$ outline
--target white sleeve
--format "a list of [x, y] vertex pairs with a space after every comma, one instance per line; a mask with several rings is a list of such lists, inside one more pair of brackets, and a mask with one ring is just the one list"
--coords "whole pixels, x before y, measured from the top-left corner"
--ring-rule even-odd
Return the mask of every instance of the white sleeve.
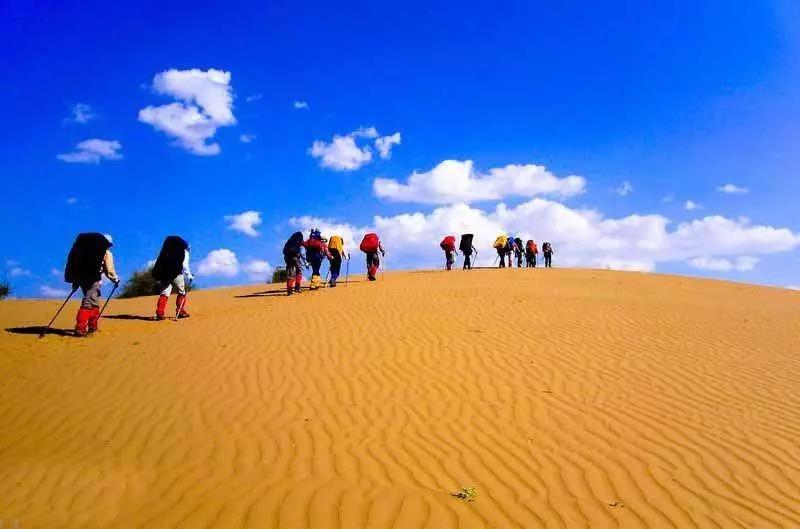
[[182, 265], [182, 272], [183, 274], [191, 276], [190, 264], [190, 255], [188, 250], [184, 250], [184, 259]]

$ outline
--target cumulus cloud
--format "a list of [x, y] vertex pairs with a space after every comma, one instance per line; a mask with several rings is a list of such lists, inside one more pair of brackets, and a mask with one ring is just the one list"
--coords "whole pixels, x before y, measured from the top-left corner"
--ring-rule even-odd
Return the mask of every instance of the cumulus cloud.
[[239, 263], [236, 255], [232, 250], [222, 248], [213, 250], [198, 264], [198, 275], [205, 276], [212, 276], [235, 277], [239, 272]]
[[299, 110], [303, 109], [305, 110], [309, 110], [309, 106], [307, 102], [303, 101], [299, 101], [297, 100], [293, 102], [293, 108]]
[[717, 187], [717, 191], [727, 194], [747, 194], [750, 190], [747, 188], [741, 187], [734, 184], [729, 183], [722, 186]]
[[239, 138], [241, 142], [247, 144], [251, 143], [255, 140], [256, 136], [252, 134], [241, 134]]
[[257, 211], [250, 210], [239, 214], [225, 216], [224, 218], [228, 223], [228, 229], [240, 232], [252, 237], [257, 237], [259, 234], [255, 228], [261, 224], [262, 224], [261, 214]]
[[627, 196], [633, 191], [633, 187], [631, 183], [627, 181], [625, 181], [621, 184], [615, 190], [616, 193], [621, 196]]
[[64, 123], [71, 123], [84, 124], [99, 117], [99, 116], [91, 107], [91, 106], [85, 103], [77, 103], [72, 108], [70, 117], [63, 119]]
[[329, 168], [338, 171], [350, 171], [358, 169], [372, 160], [372, 154], [369, 148], [360, 148], [356, 143], [355, 138], [352, 134], [344, 136], [335, 135], [330, 143], [318, 140], [314, 142], [308, 152], [313, 157], [319, 159], [322, 167]]
[[704, 256], [689, 259], [688, 264], [693, 268], [712, 271], [724, 272], [736, 270], [737, 271], [752, 271], [760, 260], [759, 258], [750, 256], [742, 256], [732, 260], [724, 258], [719, 258]]
[[156, 106], [149, 106], [139, 111], [139, 120], [148, 124], [174, 138], [176, 144], [197, 155], [217, 155], [221, 150], [218, 143], [208, 143], [219, 127], [234, 125], [236, 121], [232, 111], [233, 96], [230, 82], [231, 76], [230, 72], [213, 69], [203, 71], [198, 69], [184, 70], [171, 69], [155, 75], [151, 86], [156, 93], [173, 97], [177, 102]]
[[263, 281], [268, 280], [270, 275], [272, 274], [273, 268], [268, 261], [254, 259], [249, 261], [242, 266], [242, 270], [246, 273], [251, 281]]
[[686, 200], [683, 205], [683, 208], [688, 211], [693, 211], [697, 210], [702, 209], [702, 206], [692, 200]]
[[69, 163], [78, 163], [97, 164], [102, 160], [118, 160], [122, 158], [120, 151], [122, 147], [121, 142], [114, 140], [104, 140], [95, 138], [83, 141], [78, 144], [75, 151], [69, 153], [57, 155], [57, 159]]
[[430, 204], [467, 203], [479, 201], [498, 200], [508, 197], [524, 197], [528, 198], [539, 195], [556, 195], [567, 197], [582, 193], [585, 188], [585, 179], [575, 175], [559, 178], [547, 171], [545, 167], [531, 164], [523, 165], [510, 164], [503, 167], [493, 168], [483, 173], [475, 170], [472, 161], [444, 160], [430, 171], [421, 173], [414, 172], [404, 184], [392, 179], [378, 178], [373, 181], [373, 190], [376, 196], [398, 202], [410, 202]]
[[8, 271], [8, 275], [11, 277], [17, 277], [28, 276], [31, 274], [30, 270], [17, 266], [11, 267]]
[[397, 132], [391, 135], [379, 137], [375, 139], [375, 146], [378, 151], [379, 155], [382, 159], [389, 159], [391, 156], [391, 151], [394, 145], [400, 145], [401, 141], [401, 134]]
[[69, 295], [70, 291], [62, 288], [56, 288], [44, 285], [39, 288], [39, 296], [46, 298], [64, 298]]
[[[381, 159], [387, 159], [391, 157], [391, 151], [393, 147], [401, 143], [401, 136], [399, 132], [386, 136], [381, 136], [375, 127], [371, 126], [367, 127], [363, 126], [345, 135], [334, 135], [330, 143], [318, 140], [314, 142], [308, 152], [311, 156], [320, 160], [320, 165], [325, 168], [329, 168], [338, 171], [350, 171], [355, 170], [373, 161], [373, 147]], [[368, 145], [371, 140], [372, 145]]]
[[670, 220], [658, 214], [632, 215], [620, 218], [607, 218], [595, 210], [571, 208], [561, 203], [541, 198], [535, 198], [512, 208], [500, 203], [493, 209], [484, 210], [463, 203], [439, 207], [428, 213], [416, 212], [387, 217], [376, 216], [369, 225], [360, 226], [338, 220], [305, 216], [291, 219], [289, 223], [299, 228], [320, 227], [325, 234], [340, 233], [347, 239], [358, 242], [362, 234], [369, 231], [377, 231], [384, 241], [394, 265], [406, 267], [437, 266], [441, 258], [438, 243], [444, 234], [475, 233], [475, 246], [480, 250], [479, 264], [489, 265], [496, 255], [491, 246], [497, 234], [505, 233], [540, 242], [547, 240], [553, 243], [559, 263], [565, 266], [608, 268], [627, 270], [655, 270], [658, 263], [681, 262], [703, 256], [738, 258], [731, 266], [744, 271], [755, 264], [753, 253], [763, 255], [790, 250], [800, 246], [800, 236], [787, 229], [768, 226], [754, 226], [744, 219], [735, 220], [717, 216], [711, 216], [678, 225], [670, 230]]

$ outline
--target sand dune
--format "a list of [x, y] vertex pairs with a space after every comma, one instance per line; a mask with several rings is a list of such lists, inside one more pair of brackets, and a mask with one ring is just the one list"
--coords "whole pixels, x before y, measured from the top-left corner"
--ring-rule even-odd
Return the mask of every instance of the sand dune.
[[[555, 270], [392, 273], [374, 285], [363, 282], [289, 298], [273, 295], [271, 285], [200, 291], [191, 297], [192, 319], [157, 323], [133, 318], [152, 313], [153, 298], [112, 301], [100, 335], [87, 339], [2, 332], [0, 346], [0, 521], [19, 520], [19, 527], [162, 528], [423, 528], [800, 527], [800, 292], [677, 277], [600, 271]], [[0, 302], [0, 324], [7, 329], [45, 323], [59, 302]], [[474, 485], [479, 495], [470, 503], [450, 493]], [[73, 308], [55, 326], [70, 327]]]

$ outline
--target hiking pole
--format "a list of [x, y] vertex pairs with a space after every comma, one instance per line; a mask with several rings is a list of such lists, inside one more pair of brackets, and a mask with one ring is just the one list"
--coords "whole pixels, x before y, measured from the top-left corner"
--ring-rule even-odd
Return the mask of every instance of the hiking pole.
[[345, 281], [346, 287], [349, 283], [349, 266], [350, 256], [348, 255], [346, 266], [346, 283]]
[[58, 310], [45, 328], [41, 332], [38, 337], [39, 339], [43, 338], [54, 322], [67, 303], [72, 297], [77, 290], [79, 286], [74, 286], [72, 290]]
[[120, 283], [115, 283], [115, 284], [112, 290], [108, 296], [98, 316], [98, 321], [100, 317], [101, 317], [110, 301], [119, 284]]

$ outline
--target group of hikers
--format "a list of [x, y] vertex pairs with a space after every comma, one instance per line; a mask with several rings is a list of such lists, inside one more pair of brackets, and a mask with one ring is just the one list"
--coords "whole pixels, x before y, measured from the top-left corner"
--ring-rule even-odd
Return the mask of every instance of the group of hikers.
[[[521, 238], [502, 234], [496, 238], [493, 246], [497, 251], [499, 263], [499, 268], [506, 268], [506, 259], [510, 269], [515, 259], [518, 268], [522, 268], [524, 255], [526, 268], [533, 268], [537, 267], [538, 246], [534, 240], [528, 240], [524, 245]], [[473, 245], [474, 234], [462, 234], [457, 251], [455, 243], [456, 239], [454, 235], [445, 236], [439, 245], [445, 254], [445, 270], [451, 270], [459, 249], [464, 257], [462, 270], [468, 270], [472, 268], [472, 254], [474, 253], [477, 259], [478, 250]], [[545, 241], [542, 246], [542, 252], [544, 259], [544, 266], [548, 268], [552, 267], [552, 256], [554, 252], [551, 243]]]
[[[64, 277], [66, 282], [72, 284], [72, 292], [42, 333], [46, 331], [75, 292], [80, 289], [83, 296], [76, 318], [75, 336], [86, 336], [97, 331], [102, 311], [100, 307], [102, 276], [108, 278], [114, 285], [114, 291], [119, 286], [120, 280], [115, 270], [112, 252], [113, 240], [110, 235], [98, 233], [80, 233], [69, 251]], [[321, 267], [325, 259], [329, 260], [329, 275], [325, 284], [332, 288], [337, 286], [343, 262], [347, 262], [349, 277], [350, 254], [346, 251], [343, 236], [334, 234], [325, 239], [319, 229], [312, 229], [307, 240], [301, 231], [294, 232], [283, 246], [286, 276], [286, 294], [290, 296], [301, 291], [304, 267], [312, 269], [309, 290], [316, 290], [323, 286]], [[194, 278], [190, 268], [190, 245], [181, 236], [171, 235], [166, 238], [150, 272], [158, 287], [159, 295], [156, 302], [155, 320], [165, 320], [169, 297], [174, 290], [177, 294], [175, 305], [175, 319], [188, 318], [187, 293]], [[513, 266], [512, 257], [516, 259], [517, 267], [522, 267], [522, 258], [524, 253], [526, 267], [536, 267], [538, 249], [536, 243], [530, 239], [524, 247], [521, 239], [502, 235], [493, 243], [498, 255], [500, 268]], [[374, 281], [386, 252], [377, 233], [366, 233], [358, 247], [366, 255], [367, 280]], [[472, 269], [472, 256], [479, 251], [473, 246], [473, 234], [463, 234], [458, 248], [464, 256], [463, 270]], [[449, 234], [439, 245], [445, 253], [447, 270], [451, 270], [458, 252], [455, 243], [455, 236]], [[546, 267], [550, 267], [553, 251], [550, 243], [544, 242], [542, 248]]]

